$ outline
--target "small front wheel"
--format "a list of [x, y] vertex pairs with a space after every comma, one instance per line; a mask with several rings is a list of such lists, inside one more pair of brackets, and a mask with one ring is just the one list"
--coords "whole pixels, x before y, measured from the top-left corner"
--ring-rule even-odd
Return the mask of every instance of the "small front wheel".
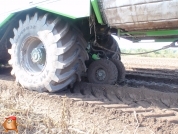
[[90, 83], [103, 84], [115, 84], [117, 82], [118, 74], [117, 68], [115, 64], [112, 61], [104, 59], [100, 59], [100, 60], [95, 61], [91, 63], [88, 69], [88, 79]]

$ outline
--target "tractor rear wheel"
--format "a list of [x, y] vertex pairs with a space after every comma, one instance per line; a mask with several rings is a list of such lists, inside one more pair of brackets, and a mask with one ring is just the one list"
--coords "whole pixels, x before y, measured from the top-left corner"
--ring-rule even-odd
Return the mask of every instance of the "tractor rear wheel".
[[14, 39], [11, 38], [10, 41], [13, 47], [7, 51], [11, 54], [11, 59], [9, 62], [13, 68], [11, 72], [12, 75], [15, 75], [17, 81], [24, 87], [30, 90], [35, 90], [41, 92], [45, 91], [54, 92], [65, 89], [67, 86], [72, 85], [79, 79], [80, 81], [81, 73], [86, 71], [85, 62], [88, 58], [88, 53], [84, 50], [87, 44], [82, 38], [79, 33], [66, 22], [60, 18], [57, 18], [54, 16], [46, 14], [39, 17], [37, 13], [31, 17], [27, 14], [26, 19], [23, 23], [20, 19], [19, 23], [19, 27], [17, 29], [13, 28], [14, 34]]

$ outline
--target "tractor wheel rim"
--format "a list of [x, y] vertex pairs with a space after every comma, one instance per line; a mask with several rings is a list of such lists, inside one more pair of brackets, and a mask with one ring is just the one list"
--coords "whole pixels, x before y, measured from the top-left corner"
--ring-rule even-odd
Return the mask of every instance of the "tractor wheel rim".
[[26, 39], [24, 43], [22, 44], [20, 54], [20, 59], [21, 65], [23, 68], [25, 70], [32, 75], [36, 75], [40, 73], [44, 70], [46, 63], [46, 50], [43, 43], [42, 42], [39, 38], [35, 37], [28, 37], [30, 38]]
[[46, 56], [45, 49], [43, 48], [35, 48], [32, 50], [31, 57], [33, 63], [37, 63], [43, 65], [45, 62], [45, 56], [46, 58], [45, 54]]
[[102, 81], [106, 78], [106, 74], [105, 70], [104, 70], [100, 68], [100, 70], [99, 68], [96, 72], [96, 78], [101, 81]]

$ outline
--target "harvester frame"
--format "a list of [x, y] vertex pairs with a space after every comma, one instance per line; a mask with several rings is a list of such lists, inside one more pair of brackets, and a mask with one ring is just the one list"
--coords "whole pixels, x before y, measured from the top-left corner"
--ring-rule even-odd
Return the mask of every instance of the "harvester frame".
[[[176, 15], [173, 15], [172, 22], [165, 27], [158, 24], [169, 24], [167, 21], [157, 21], [149, 19], [149, 7], [142, 0], [140, 4], [136, 2], [129, 3], [128, 1], [122, 2], [105, 0], [101, 1], [95, 0], [79, 0], [73, 1], [67, 0], [49, 0], [47, 1], [39, 0], [39, 2], [30, 2], [26, 6], [5, 12], [10, 14], [0, 24], [0, 32], [1, 44], [0, 51], [2, 52], [0, 58], [1, 62], [5, 62], [9, 60], [8, 64], [12, 65], [11, 75], [15, 75], [17, 81], [24, 87], [31, 90], [35, 90], [41, 92], [45, 91], [54, 92], [68, 88], [73, 86], [76, 81], [81, 81], [81, 77], [87, 72], [88, 81], [92, 83], [105, 84], [114, 84], [118, 82], [120, 83], [124, 81], [125, 73], [125, 68], [121, 61], [121, 52], [118, 44], [112, 36], [112, 34], [130, 40], [134, 42], [138, 42], [144, 39], [155, 39], [155, 41], [173, 42], [177, 39], [178, 31], [174, 29], [176, 28], [175, 22], [177, 22]], [[173, 5], [178, 2], [175, 0], [162, 2], [155, 1], [148, 4], [155, 6], [168, 4]], [[139, 11], [133, 10], [133, 6], [135, 9], [144, 7], [147, 17], [147, 21], [139, 21], [144, 14], [139, 14]], [[121, 15], [122, 13], [131, 14], [124, 19]], [[64, 8], [70, 3], [71, 10]], [[76, 2], [76, 6], [72, 7], [73, 2]], [[77, 8], [83, 6], [81, 11]], [[130, 7], [129, 11], [124, 9]], [[175, 11], [171, 9], [171, 13]]]

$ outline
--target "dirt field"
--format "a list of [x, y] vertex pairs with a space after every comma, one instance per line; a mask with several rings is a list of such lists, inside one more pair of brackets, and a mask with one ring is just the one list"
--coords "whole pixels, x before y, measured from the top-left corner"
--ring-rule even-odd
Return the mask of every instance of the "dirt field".
[[[136, 88], [125, 86], [113, 85], [115, 86], [103, 85], [96, 85], [82, 82], [77, 84], [74, 90], [69, 90], [57, 93], [38, 93], [24, 89], [15, 83], [13, 77], [6, 75], [0, 75], [0, 123], [4, 123], [4, 118], [10, 115], [15, 115], [17, 119], [19, 134], [178, 134], [178, 93], [165, 92], [156, 91], [142, 87], [140, 88]], [[134, 70], [133, 68], [150, 68], [163, 69], [162, 62], [165, 68], [167, 62], [169, 70], [176, 70], [176, 59], [172, 60], [155, 62], [155, 60], [142, 58], [137, 58], [123, 57], [122, 59], [127, 69]], [[5, 134], [3, 127], [0, 125], [0, 133]], [[9, 131], [8, 134], [14, 134], [15, 132]]]
[[127, 76], [126, 74], [126, 79], [131, 80], [137, 80], [130, 83], [134, 83], [132, 84], [137, 85], [136, 83], [143, 85], [141, 84], [143, 83], [147, 87], [151, 85], [151, 87], [159, 86], [160, 92], [161, 90], [174, 89], [171, 91], [176, 91], [177, 88], [178, 90], [178, 61], [177, 59], [165, 58], [151, 58], [145, 57], [127, 56], [123, 56], [122, 58], [122, 62], [123, 62], [125, 67], [127, 71], [126, 70]]
[[153, 58], [145, 57], [129, 56], [122, 56], [122, 61], [127, 69], [135, 69], [139, 68], [146, 69], [158, 69], [175, 70], [177, 73], [178, 71], [178, 59], [174, 58]]
[[[70, 93], [68, 90], [61, 93], [52, 94], [44, 93], [37, 93], [33, 91], [25, 90], [15, 84], [12, 77], [2, 75], [0, 82], [0, 102], [0, 120], [2, 124], [5, 117], [11, 115], [15, 115], [17, 118], [19, 134], [41, 134], [46, 133], [53, 134], [68, 134], [70, 133], [77, 134], [146, 134], [156, 133], [163, 134], [171, 133], [173, 134], [178, 132], [178, 116], [177, 112], [178, 100], [178, 94], [168, 93], [170, 94], [161, 93], [144, 88], [138, 89], [126, 87], [99, 85], [92, 85], [84, 83], [79, 83], [76, 87], [75, 93]], [[0, 131], [4, 134], [2, 125]]]

